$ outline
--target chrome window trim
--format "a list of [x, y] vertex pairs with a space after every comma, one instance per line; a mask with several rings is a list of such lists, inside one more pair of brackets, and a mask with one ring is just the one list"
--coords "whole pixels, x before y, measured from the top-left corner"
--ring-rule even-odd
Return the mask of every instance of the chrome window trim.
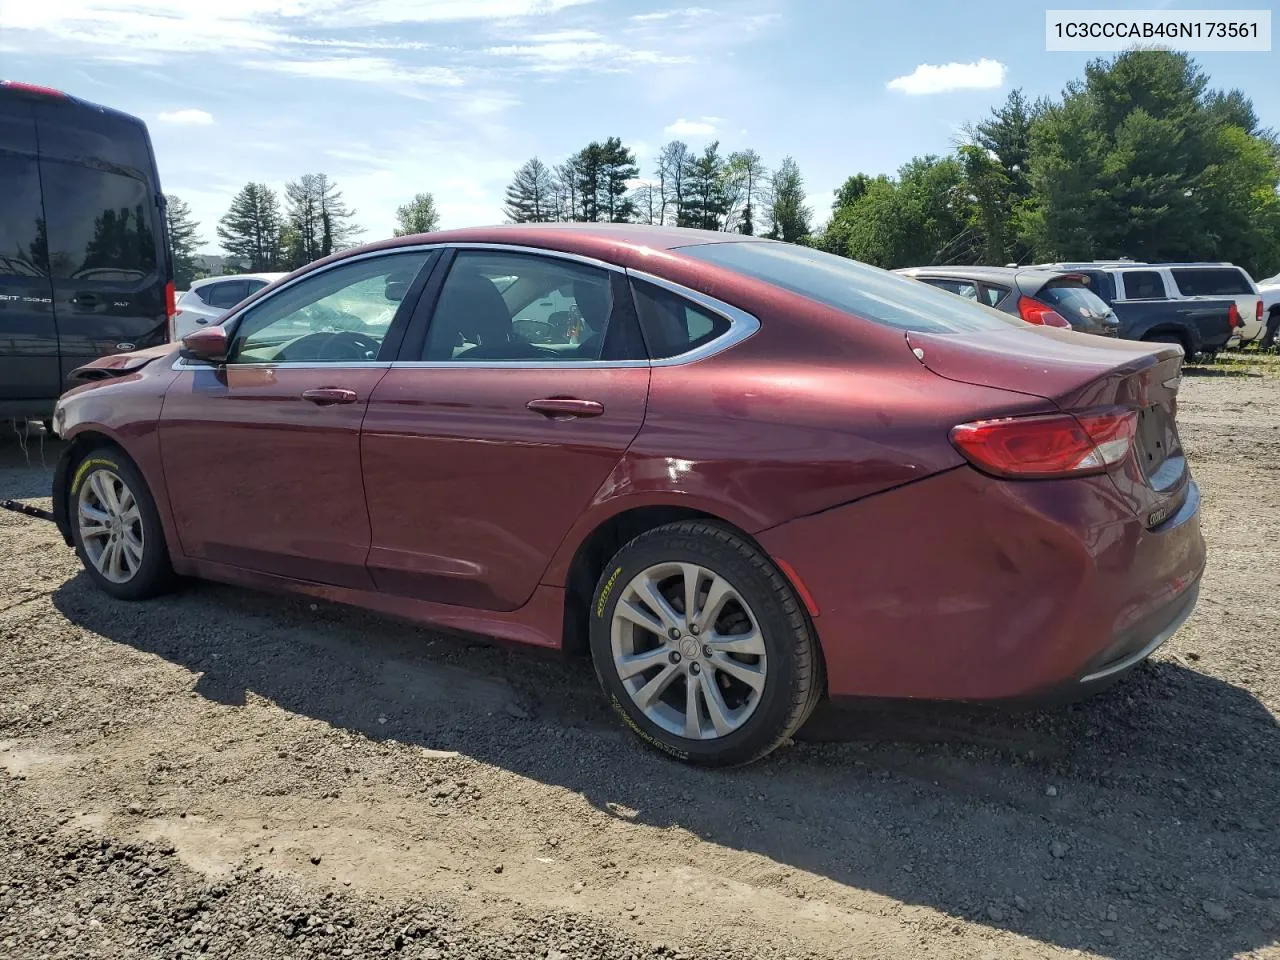
[[718, 354], [748, 339], [760, 329], [760, 321], [752, 314], [705, 294], [669, 280], [642, 271], [627, 269], [627, 273], [630, 278], [647, 282], [664, 289], [726, 319], [731, 326], [724, 334], [692, 350], [671, 357], [649, 361], [653, 367], [678, 366], [699, 361]]
[[[473, 242], [457, 241], [387, 248], [347, 257], [287, 281], [265, 298], [226, 317], [221, 325], [229, 326], [238, 322], [245, 312], [296, 284], [326, 271], [361, 260], [401, 253], [450, 249], [458, 251], [479, 250], [541, 256], [582, 264], [653, 284], [727, 320], [730, 327], [724, 334], [697, 348], [671, 357], [654, 360], [612, 360], [424, 361], [336, 361], [332, 363], [309, 361], [282, 361], [236, 364], [232, 366], [247, 368], [326, 369], [359, 368], [425, 369], [555, 369], [584, 370], [682, 366], [712, 357], [746, 340], [760, 329], [760, 322], [754, 315], [696, 290], [652, 274], [578, 254], [544, 248], [495, 242]], [[188, 361], [179, 356], [172, 365], [173, 370], [213, 369], [219, 365], [208, 361]]]

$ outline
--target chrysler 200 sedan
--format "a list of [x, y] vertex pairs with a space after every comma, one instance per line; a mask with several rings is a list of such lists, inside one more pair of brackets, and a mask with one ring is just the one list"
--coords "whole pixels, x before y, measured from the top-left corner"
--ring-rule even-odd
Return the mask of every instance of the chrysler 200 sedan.
[[276, 282], [182, 343], [94, 361], [56, 408], [56, 430], [69, 441], [54, 478], [58, 526], [95, 583], [117, 599], [146, 599], [184, 575], [307, 594], [447, 628], [590, 655], [609, 702], [643, 742], [674, 757], [703, 765], [759, 759], [798, 730], [823, 696], [994, 700], [1093, 690], [1144, 660], [1189, 616], [1206, 556], [1199, 528], [1199, 493], [1181, 449], [1175, 418], [1182, 355], [1177, 345], [1128, 343], [1039, 327], [908, 279], [803, 247], [721, 233], [587, 224], [494, 227], [401, 238], [333, 256]]

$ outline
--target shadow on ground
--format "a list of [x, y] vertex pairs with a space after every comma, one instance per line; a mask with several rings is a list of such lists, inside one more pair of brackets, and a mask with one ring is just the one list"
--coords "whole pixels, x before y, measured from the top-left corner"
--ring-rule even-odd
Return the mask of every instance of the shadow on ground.
[[1272, 927], [1280, 922], [1280, 846], [1274, 826], [1280, 813], [1280, 732], [1269, 712], [1245, 691], [1171, 661], [1155, 662], [1092, 701], [1047, 712], [1006, 713], [959, 706], [823, 706], [802, 741], [751, 768], [714, 772], [685, 768], [643, 749], [608, 715], [588, 664], [447, 637], [344, 608], [202, 583], [150, 604], [127, 607], [102, 596], [82, 573], [54, 593], [56, 609], [82, 628], [182, 665], [198, 674], [195, 691], [222, 704], [242, 704], [249, 691], [290, 710], [367, 736], [464, 754], [532, 779], [580, 792], [603, 812], [656, 827], [680, 826], [718, 845], [748, 851], [814, 875], [1053, 944], [1123, 958], [1179, 956], [1216, 960], [1275, 942]]

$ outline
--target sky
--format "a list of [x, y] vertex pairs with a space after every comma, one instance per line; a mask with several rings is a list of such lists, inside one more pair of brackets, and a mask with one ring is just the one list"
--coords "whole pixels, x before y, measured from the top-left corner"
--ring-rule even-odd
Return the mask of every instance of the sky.
[[[657, 150], [674, 137], [698, 149], [717, 139], [723, 151], [754, 147], [771, 167], [790, 154], [799, 164], [818, 223], [829, 214], [833, 190], [852, 173], [891, 173], [914, 155], [952, 151], [965, 123], [980, 119], [1013, 89], [1056, 97], [1096, 54], [1045, 51], [1045, 7], [1020, 0], [866, 2], [862, 0], [0, 0], [0, 78], [43, 84], [141, 117], [151, 130], [164, 190], [187, 200], [201, 226], [202, 250], [216, 252], [215, 226], [237, 189], [252, 179], [276, 188], [304, 173], [323, 172], [336, 181], [369, 242], [392, 234], [396, 208], [421, 190], [433, 193], [445, 228], [502, 222], [503, 192], [514, 170], [532, 155], [554, 164], [591, 141], [617, 135], [635, 151], [643, 176], [652, 176]], [[1280, 127], [1280, 53], [1196, 53], [1217, 88], [1238, 87], [1253, 99], [1264, 126]], [[1131, 3], [1131, 7], [1239, 8], [1202, 0], [1192, 3]]]

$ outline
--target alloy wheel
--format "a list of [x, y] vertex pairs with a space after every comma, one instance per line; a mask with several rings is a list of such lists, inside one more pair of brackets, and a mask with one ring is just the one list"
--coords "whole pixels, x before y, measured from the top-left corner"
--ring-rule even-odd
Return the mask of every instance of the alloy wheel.
[[118, 584], [128, 583], [136, 575], [143, 561], [145, 542], [141, 511], [134, 493], [120, 476], [110, 469], [98, 467], [86, 477], [80, 488], [77, 507], [77, 523], [81, 541], [86, 555], [95, 568], [105, 579]]
[[611, 643], [614, 666], [627, 694], [650, 721], [673, 735], [696, 740], [711, 740], [726, 736], [741, 728], [758, 708], [767, 678], [766, 646], [757, 618], [738, 590], [713, 570], [694, 563], [676, 562], [652, 565], [630, 580], [616, 603], [611, 623]]

